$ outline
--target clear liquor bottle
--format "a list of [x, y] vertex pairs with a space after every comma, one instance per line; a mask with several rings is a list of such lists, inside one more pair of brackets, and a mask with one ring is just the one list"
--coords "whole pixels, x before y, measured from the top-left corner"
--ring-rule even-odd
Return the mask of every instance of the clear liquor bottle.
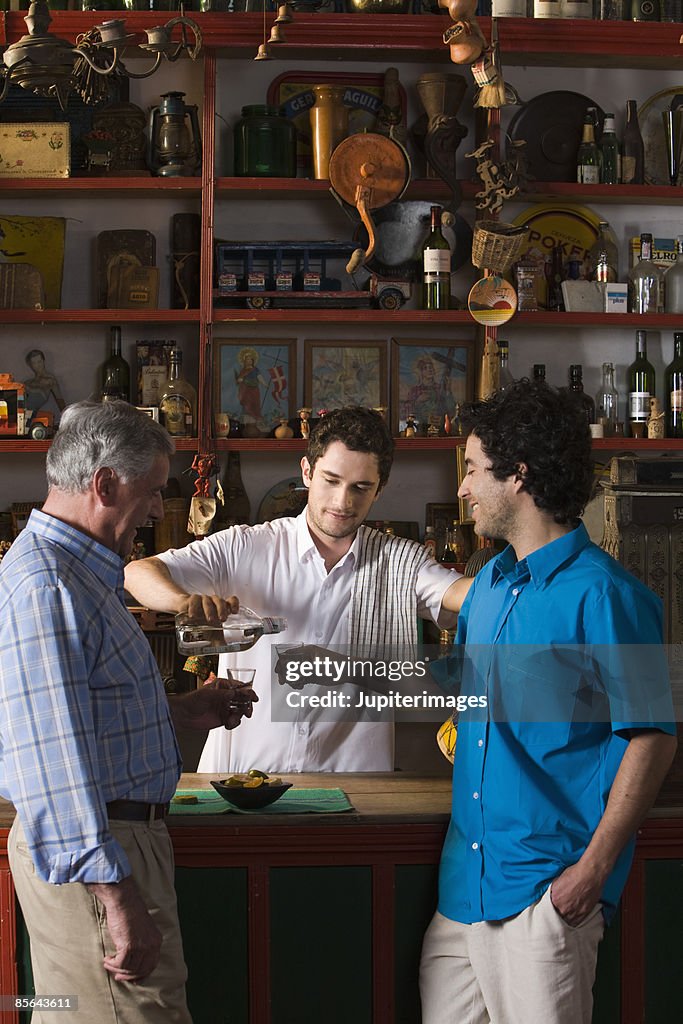
[[113, 325], [110, 329], [110, 355], [103, 365], [102, 370], [101, 401], [108, 401], [121, 400], [130, 401], [130, 366], [121, 353], [121, 328]]
[[683, 438], [683, 332], [674, 332], [674, 356], [672, 361], [665, 370], [666, 436], [673, 438]]
[[598, 282], [618, 282], [618, 249], [607, 222], [600, 220], [598, 228], [598, 236], [588, 252], [589, 279]]
[[665, 290], [665, 312], [683, 313], [683, 236], [677, 236], [676, 241], [677, 260], [666, 273], [664, 278]]
[[594, 124], [589, 114], [584, 119], [582, 140], [577, 153], [577, 182], [584, 184], [598, 184], [600, 180], [600, 152], [595, 141]]
[[431, 218], [430, 230], [422, 246], [423, 270], [423, 290], [422, 309], [437, 310], [448, 309], [450, 305], [451, 250], [448, 242], [443, 235], [441, 227], [442, 207], [434, 205], [430, 208]]
[[636, 357], [627, 369], [628, 391], [628, 419], [632, 438], [644, 437], [646, 433], [646, 426], [650, 411], [650, 397], [655, 395], [655, 372], [654, 368], [647, 358], [647, 332], [639, 329], [636, 333]]
[[615, 436], [618, 419], [618, 393], [615, 386], [615, 371], [613, 363], [605, 361], [602, 365], [602, 384], [596, 396], [596, 422], [602, 426], [604, 437], [610, 437]]
[[219, 625], [212, 625], [201, 619], [191, 618], [185, 614], [176, 615], [175, 623], [177, 646], [180, 653], [188, 655], [209, 655], [244, 651], [250, 649], [262, 635], [282, 633], [287, 627], [287, 619], [280, 617], [260, 616], [246, 606], [242, 606], [236, 613], [230, 615]]
[[622, 139], [622, 151], [621, 176], [622, 184], [644, 184], [644, 144], [638, 121], [636, 100], [627, 100], [626, 123]]
[[568, 390], [575, 396], [586, 416], [588, 423], [595, 423], [595, 404], [592, 398], [584, 390], [582, 376], [582, 364], [572, 364], [569, 368], [569, 386]]
[[196, 414], [196, 389], [182, 376], [182, 351], [175, 347], [170, 354], [169, 377], [164, 391], [159, 402], [160, 415], [163, 424], [172, 436], [195, 436], [197, 423]]
[[628, 287], [629, 297], [629, 311], [636, 313], [653, 313], [662, 312], [663, 308], [662, 297], [664, 290], [663, 274], [661, 270], [652, 260], [652, 250], [653, 244], [652, 235], [644, 232], [640, 237], [640, 260], [629, 273]]
[[601, 161], [601, 181], [606, 184], [618, 184], [620, 180], [620, 151], [615, 129], [614, 113], [606, 113], [605, 116], [602, 135], [600, 143]]

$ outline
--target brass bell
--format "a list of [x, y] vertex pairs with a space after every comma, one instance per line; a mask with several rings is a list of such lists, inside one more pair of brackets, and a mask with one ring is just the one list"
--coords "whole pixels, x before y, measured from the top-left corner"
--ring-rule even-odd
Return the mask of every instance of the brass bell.
[[275, 25], [291, 23], [293, 19], [289, 9], [289, 5], [285, 3], [280, 5], [278, 8], [278, 13], [275, 21]]
[[272, 43], [277, 44], [286, 42], [284, 30], [276, 21], [272, 26], [268, 43]]
[[267, 43], [264, 42], [259, 45], [257, 54], [254, 59], [255, 61], [264, 60], [269, 60], [273, 59], [273, 58], [269, 51]]

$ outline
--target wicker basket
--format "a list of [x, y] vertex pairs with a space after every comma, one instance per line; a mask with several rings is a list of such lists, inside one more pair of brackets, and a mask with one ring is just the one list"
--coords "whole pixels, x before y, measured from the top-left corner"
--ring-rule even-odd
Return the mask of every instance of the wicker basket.
[[[513, 262], [521, 256], [527, 244], [528, 236], [528, 229], [521, 231], [513, 226], [497, 221], [487, 221], [483, 220], [475, 224], [473, 237], [472, 252], [472, 262], [475, 267], [488, 269], [501, 273], [505, 271]], [[514, 234], [504, 233], [514, 231]]]

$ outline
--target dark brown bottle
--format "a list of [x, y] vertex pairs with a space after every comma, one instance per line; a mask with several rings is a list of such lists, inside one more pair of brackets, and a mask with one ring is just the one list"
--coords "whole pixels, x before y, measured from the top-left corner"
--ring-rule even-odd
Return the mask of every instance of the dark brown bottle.
[[582, 368], [581, 364], [572, 364], [569, 369], [569, 390], [576, 398], [580, 402], [589, 423], [595, 423], [595, 404], [593, 398], [584, 391], [582, 377]]
[[622, 184], [644, 184], [644, 145], [638, 121], [636, 101], [632, 100], [627, 100], [626, 124], [622, 139]]
[[241, 477], [240, 455], [238, 451], [229, 450], [227, 454], [227, 461], [224, 473], [221, 477], [221, 485], [223, 490], [224, 500], [223, 506], [218, 505], [216, 516], [214, 530], [222, 529], [235, 524], [248, 524], [250, 516], [250, 501]]

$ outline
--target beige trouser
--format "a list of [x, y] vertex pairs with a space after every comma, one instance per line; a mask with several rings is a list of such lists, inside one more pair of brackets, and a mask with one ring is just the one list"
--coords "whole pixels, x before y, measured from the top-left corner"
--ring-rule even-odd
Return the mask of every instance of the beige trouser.
[[[102, 965], [103, 956], [114, 952], [101, 903], [80, 883], [55, 885], [44, 882], [36, 876], [21, 827], [17, 819], [11, 830], [8, 843], [9, 860], [16, 890], [31, 941], [31, 957], [36, 995], [78, 996], [78, 1009], [71, 1019], [84, 1024], [192, 1024], [185, 1000], [186, 972], [176, 905], [172, 848], [166, 827], [162, 821], [147, 823], [111, 821], [110, 831], [123, 847], [130, 861], [133, 876], [153, 919], [163, 936], [160, 961], [156, 969], [141, 984], [117, 983]], [[31, 1024], [55, 1024], [55, 1012], [34, 1012]]]
[[567, 925], [551, 904], [549, 888], [540, 900], [515, 916], [502, 921], [461, 924], [436, 913], [425, 934], [420, 972], [423, 1024], [591, 1024], [593, 987], [598, 945], [604, 931], [604, 918], [599, 904], [577, 928]]

